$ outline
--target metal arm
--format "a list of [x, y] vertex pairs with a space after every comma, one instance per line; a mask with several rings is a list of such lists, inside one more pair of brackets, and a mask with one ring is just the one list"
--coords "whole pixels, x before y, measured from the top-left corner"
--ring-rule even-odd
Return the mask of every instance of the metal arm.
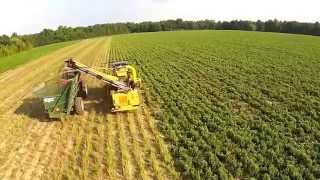
[[124, 90], [130, 90], [130, 87], [126, 86], [128, 85], [119, 81], [118, 77], [106, 74], [98, 71], [85, 65], [78, 62], [71, 58], [65, 61], [67, 67], [78, 70], [85, 73], [90, 75], [98, 79], [103, 81], [109, 85], [110, 85], [119, 89]]

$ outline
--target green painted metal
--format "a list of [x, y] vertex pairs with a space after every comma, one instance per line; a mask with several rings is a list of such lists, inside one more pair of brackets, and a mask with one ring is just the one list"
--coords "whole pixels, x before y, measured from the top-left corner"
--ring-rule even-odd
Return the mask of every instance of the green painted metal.
[[47, 96], [42, 99], [45, 109], [49, 116], [49, 118], [62, 118], [65, 116], [70, 114], [73, 110], [74, 106], [74, 102], [79, 90], [79, 85], [80, 73], [76, 72], [73, 78], [71, 78], [67, 80], [67, 84], [61, 89], [60, 94], [53, 95]]

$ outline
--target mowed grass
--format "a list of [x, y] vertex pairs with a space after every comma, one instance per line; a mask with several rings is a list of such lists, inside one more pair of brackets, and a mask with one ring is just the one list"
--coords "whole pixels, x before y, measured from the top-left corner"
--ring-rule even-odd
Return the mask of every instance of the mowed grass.
[[79, 41], [68, 41], [70, 42], [65, 42], [52, 44], [44, 46], [37, 47], [29, 50], [25, 51], [9, 56], [4, 57], [0, 57], [0, 73], [4, 72], [8, 70], [13, 69], [20, 65], [22, 65], [33, 60], [35, 60], [52, 52], [62, 48], [73, 44]]
[[123, 35], [114, 36], [112, 40], [110, 57], [129, 61], [137, 66], [141, 75], [148, 104], [156, 109], [154, 114], [162, 133], [170, 145], [170, 151], [175, 162], [176, 169], [180, 171], [183, 178], [200, 179], [246, 179], [252, 177], [260, 179], [320, 179], [320, 44], [320, 37], [285, 34], [233, 31], [181, 31]]

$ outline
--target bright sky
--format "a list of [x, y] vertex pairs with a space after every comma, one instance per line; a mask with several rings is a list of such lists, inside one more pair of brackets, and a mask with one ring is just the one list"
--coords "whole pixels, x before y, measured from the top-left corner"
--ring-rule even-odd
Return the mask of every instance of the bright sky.
[[78, 26], [93, 25], [98, 23], [121, 22], [133, 21], [131, 22], [152, 21], [181, 18], [188, 20], [213, 19], [214, 20], [232, 20], [236, 19], [247, 20], [266, 20], [276, 18], [280, 20], [295, 20], [305, 22], [313, 22], [320, 21], [320, 0], [112, 0], [114, 1], [106, 0], [2, 0], [0, 7], [0, 34], [10, 34], [13, 32], [20, 34], [40, 32], [44, 28], [56, 29], [59, 25], [74, 26]]

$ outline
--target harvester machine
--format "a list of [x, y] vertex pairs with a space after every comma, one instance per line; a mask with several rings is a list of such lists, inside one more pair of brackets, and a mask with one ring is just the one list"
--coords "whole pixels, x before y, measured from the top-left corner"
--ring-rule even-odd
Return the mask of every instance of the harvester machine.
[[85, 82], [81, 78], [81, 72], [73, 70], [67, 67], [65, 67], [60, 80], [59, 79], [59, 84], [58, 91], [54, 94], [50, 96], [44, 96], [43, 101], [44, 107], [50, 118], [61, 118], [74, 112], [80, 115], [84, 114], [84, 100], [87, 95], [87, 88]]
[[85, 73], [94, 77], [104, 82], [109, 90], [108, 92], [112, 99], [112, 112], [136, 110], [140, 104], [139, 94], [137, 89], [140, 85], [141, 80], [137, 76], [136, 69], [125, 61], [117, 62], [112, 62], [108, 68], [100, 68], [106, 70], [103, 72], [89, 67], [71, 58], [65, 61], [65, 69], [68, 69], [64, 73], [67, 78], [63, 78], [67, 82], [63, 91], [58, 95], [47, 97], [46, 96], [43, 100], [45, 107], [49, 114], [49, 117], [61, 117], [62, 114], [67, 115], [72, 112], [76, 112], [78, 114], [82, 114], [84, 107], [83, 99], [87, 96], [87, 89], [84, 82], [81, 77], [81, 73]]

